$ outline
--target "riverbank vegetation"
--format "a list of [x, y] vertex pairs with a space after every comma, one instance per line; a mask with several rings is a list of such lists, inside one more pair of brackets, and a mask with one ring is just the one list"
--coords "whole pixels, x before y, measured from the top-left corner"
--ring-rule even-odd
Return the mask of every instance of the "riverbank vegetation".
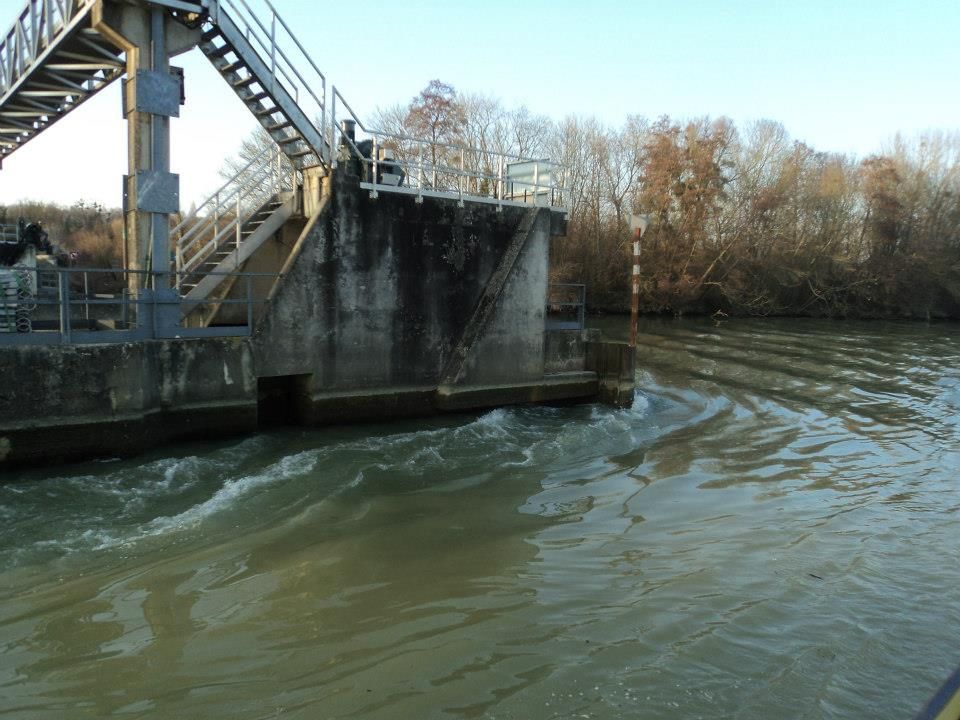
[[0, 225], [15, 225], [21, 217], [28, 222], [39, 222], [48, 234], [51, 241], [60, 251], [71, 256], [73, 264], [99, 268], [122, 268], [123, 228], [123, 218], [120, 209], [109, 209], [99, 204], [80, 200], [68, 207], [36, 201], [24, 201], [8, 205], [0, 205]]
[[[738, 128], [727, 118], [682, 120], [629, 115], [620, 127], [609, 127], [592, 118], [572, 116], [556, 121], [481, 95], [463, 94], [435, 80], [407, 104], [378, 109], [371, 124], [387, 131], [533, 158], [550, 158], [563, 167], [569, 213], [568, 234], [552, 244], [552, 281], [587, 284], [589, 305], [593, 311], [624, 312], [629, 308], [632, 254], [629, 213], [645, 213], [651, 222], [642, 242], [640, 310], [647, 313], [864, 317], [960, 317], [960, 132], [930, 132], [915, 138], [894, 137], [883, 150], [865, 158], [820, 151], [792, 138], [781, 124], [764, 119]], [[37, 202], [0, 207], [0, 223], [15, 223], [18, 217], [43, 223], [52, 240], [86, 266], [121, 266], [123, 222], [120, 211], [79, 202], [67, 208]]]
[[557, 122], [484, 96], [461, 94], [436, 80], [408, 104], [379, 110], [373, 124], [391, 132], [419, 135], [430, 132], [440, 140], [536, 158], [550, 158], [565, 167], [570, 211], [568, 235], [553, 245], [552, 280], [586, 283], [593, 310], [621, 312], [629, 307], [629, 275], [633, 257], [627, 218], [631, 212], [647, 214], [652, 221], [642, 241], [641, 310], [650, 313], [720, 313], [755, 316], [960, 317], [960, 133], [931, 132], [911, 139], [896, 136], [884, 150], [866, 158], [820, 151], [792, 138], [781, 124], [765, 119], [739, 128], [726, 118], [684, 120], [629, 115], [620, 127], [607, 127], [595, 119], [572, 116]]

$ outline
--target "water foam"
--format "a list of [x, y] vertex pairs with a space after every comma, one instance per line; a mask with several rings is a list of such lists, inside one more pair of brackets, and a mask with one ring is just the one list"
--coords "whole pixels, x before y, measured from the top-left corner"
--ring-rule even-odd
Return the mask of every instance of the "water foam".
[[235, 505], [238, 500], [260, 488], [310, 473], [317, 465], [322, 452], [318, 450], [311, 450], [284, 457], [260, 473], [228, 481], [209, 499], [174, 516], [158, 517], [146, 525], [148, 536], [195, 527], [210, 517]]

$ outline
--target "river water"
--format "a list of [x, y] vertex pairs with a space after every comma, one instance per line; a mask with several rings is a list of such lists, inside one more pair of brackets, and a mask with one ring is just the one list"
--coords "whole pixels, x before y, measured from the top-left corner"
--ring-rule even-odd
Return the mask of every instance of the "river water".
[[291, 429], [228, 442], [174, 446], [141, 458], [22, 473], [0, 489], [0, 718], [353, 718], [395, 720], [429, 718], [911, 718], [960, 661], [960, 418], [960, 327], [955, 325], [865, 324], [793, 321], [648, 321], [641, 329], [637, 398], [631, 410], [597, 407], [500, 409], [473, 417], [319, 430]]

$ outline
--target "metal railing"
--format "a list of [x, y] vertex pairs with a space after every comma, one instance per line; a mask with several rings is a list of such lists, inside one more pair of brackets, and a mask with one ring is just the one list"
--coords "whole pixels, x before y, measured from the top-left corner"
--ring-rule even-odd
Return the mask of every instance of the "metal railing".
[[[261, 310], [268, 301], [268, 293], [256, 290], [257, 283], [267, 281], [272, 287], [282, 275], [274, 273], [218, 273], [235, 277], [241, 284], [232, 297], [211, 298], [184, 303], [175, 290], [130, 292], [128, 277], [132, 275], [146, 276], [163, 275], [146, 271], [94, 268], [17, 268], [20, 273], [55, 276], [53, 292], [38, 292], [35, 296], [18, 300], [21, 310], [27, 314], [29, 331], [0, 332], [0, 347], [15, 345], [94, 344], [169, 338], [223, 337], [242, 337], [250, 335]], [[211, 307], [233, 309], [231, 322], [208, 327], [190, 327], [186, 324], [191, 313]], [[37, 277], [36, 287], [50, 284]]]
[[263, 149], [222, 186], [188, 214], [171, 229], [171, 237], [176, 241], [174, 265], [177, 276], [177, 288], [184, 278], [196, 273], [203, 262], [223, 247], [239, 248], [244, 240], [244, 225], [272, 198], [281, 193], [292, 191], [297, 181], [294, 170], [276, 145], [271, 143]]
[[[230, 18], [244, 34], [248, 42], [268, 68], [270, 77], [261, 79], [270, 85], [264, 89], [274, 96], [278, 83], [288, 93], [303, 113], [312, 123], [319, 136], [324, 138], [327, 121], [327, 79], [305, 48], [269, 0], [201, 0], [212, 22], [216, 25], [221, 9], [228, 12]], [[265, 6], [265, 21], [251, 4]], [[322, 148], [314, 148], [321, 154], [320, 161], [327, 162], [329, 158], [323, 156]]]
[[0, 224], [0, 242], [15, 243], [19, 242], [20, 238], [19, 227], [15, 224], [11, 225], [7, 224]]
[[[291, 96], [305, 117], [312, 118], [313, 130], [317, 130], [326, 147], [314, 148], [320, 155], [320, 160], [332, 169], [337, 163], [342, 140], [364, 166], [364, 186], [375, 198], [380, 191], [413, 194], [419, 199], [429, 196], [505, 204], [535, 204], [561, 209], [565, 208], [564, 171], [559, 166], [545, 159], [525, 157], [453, 143], [439, 142], [367, 128], [336, 87], [331, 85], [327, 113], [327, 79], [270, 0], [201, 0], [210, 21], [215, 26], [222, 18], [236, 25], [270, 72], [264, 90], [274, 96], [278, 83]], [[340, 119], [350, 119], [371, 140], [370, 154], [361, 153], [355, 141], [342, 134]], [[265, 21], [252, 5], [266, 8]], [[382, 151], [393, 152], [393, 158], [381, 157]], [[299, 69], [305, 68], [310, 80]]]
[[586, 298], [586, 286], [582, 284], [559, 283], [549, 285], [546, 309], [546, 330], [583, 330], [585, 326]]
[[4, 102], [8, 93], [29, 73], [33, 66], [56, 38], [84, 15], [86, 10], [93, 4], [93, 0], [28, 0], [23, 9], [17, 16], [12, 27], [0, 40], [0, 105]]
[[[17, 16], [12, 28], [0, 40], [0, 158], [7, 156], [121, 76], [125, 67], [119, 57], [120, 51], [85, 25], [95, 0], [29, 0]], [[68, 40], [74, 44], [73, 51], [64, 55], [58, 53]]]
[[[546, 159], [530, 158], [452, 143], [436, 142], [366, 127], [340, 92], [333, 85], [331, 100], [331, 117], [329, 141], [331, 148], [346, 147], [364, 166], [364, 184], [375, 198], [379, 192], [395, 192], [415, 195], [419, 200], [427, 196], [486, 202], [499, 205], [535, 204], [560, 209], [565, 207], [562, 168]], [[357, 141], [344, 133], [339, 120], [349, 120], [368, 137], [370, 144], [369, 158], [359, 149]], [[393, 154], [392, 158], [382, 157], [384, 149]], [[334, 156], [333, 166], [339, 161]]]

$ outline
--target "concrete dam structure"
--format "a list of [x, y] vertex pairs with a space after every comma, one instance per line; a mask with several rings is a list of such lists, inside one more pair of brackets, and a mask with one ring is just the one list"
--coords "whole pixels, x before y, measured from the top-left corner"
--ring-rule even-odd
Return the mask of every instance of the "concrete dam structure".
[[[125, 268], [71, 268], [32, 247], [15, 228], [0, 236], [11, 261], [0, 270], [10, 289], [4, 306], [17, 321], [0, 334], [0, 468], [133, 453], [167, 441], [230, 435], [277, 423], [310, 425], [474, 410], [516, 403], [604, 401], [627, 405], [633, 394], [633, 350], [586, 336], [582, 288], [551, 288], [547, 279], [551, 239], [566, 232], [562, 169], [549, 162], [398, 136], [365, 127], [271, 7], [260, 16], [243, 0], [80, 0], [31, 0], [0, 47], [0, 158], [15, 151], [115, 79], [125, 76], [124, 109], [128, 122], [129, 174], [124, 178]], [[264, 129], [265, 145], [229, 182], [185, 216], [179, 216], [179, 179], [169, 168], [169, 121], [179, 113], [182, 78], [170, 66], [171, 56], [199, 47]]]

